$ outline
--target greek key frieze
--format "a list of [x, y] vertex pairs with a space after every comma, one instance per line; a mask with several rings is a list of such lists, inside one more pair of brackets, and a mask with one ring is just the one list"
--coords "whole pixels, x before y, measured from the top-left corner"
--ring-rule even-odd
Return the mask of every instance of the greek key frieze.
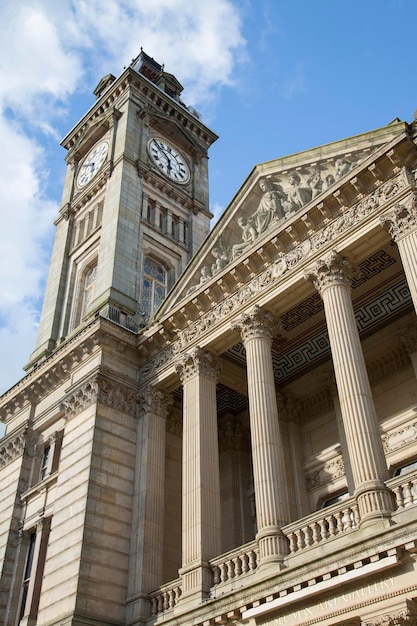
[[189, 344], [194, 338], [207, 330], [221, 319], [241, 306], [262, 290], [269, 287], [271, 283], [280, 278], [303, 262], [310, 256], [335, 239], [342, 233], [361, 221], [397, 194], [409, 184], [407, 174], [405, 170], [394, 178], [381, 185], [371, 194], [363, 199], [317, 233], [278, 259], [262, 273], [255, 277], [240, 290], [216, 306], [206, 315], [179, 333], [179, 341], [182, 348]]
[[141, 380], [146, 380], [157, 370], [165, 365], [200, 336], [211, 329], [220, 321], [232, 314], [254, 297], [301, 264], [322, 248], [337, 238], [347, 230], [361, 222], [403, 190], [410, 185], [407, 171], [404, 167], [397, 176], [380, 185], [373, 193], [363, 198], [356, 204], [348, 209], [340, 216], [294, 248], [278, 258], [257, 276], [254, 277], [237, 291], [223, 300], [185, 329], [178, 332], [178, 340], [173, 344], [150, 360], [140, 369], [139, 374]]

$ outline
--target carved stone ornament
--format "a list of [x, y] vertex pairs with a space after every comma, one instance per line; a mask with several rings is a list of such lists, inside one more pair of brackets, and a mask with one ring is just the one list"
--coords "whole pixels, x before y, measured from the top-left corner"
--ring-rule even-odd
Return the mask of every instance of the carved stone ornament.
[[96, 380], [86, 382], [75, 390], [68, 394], [61, 404], [60, 409], [64, 411], [67, 418], [72, 418], [97, 401], [98, 393], [98, 381]]
[[176, 371], [180, 377], [183, 384], [185, 384], [196, 376], [200, 376], [211, 380], [216, 383], [219, 381], [221, 367], [219, 361], [215, 358], [213, 354], [204, 350], [197, 346], [191, 351], [185, 354], [179, 359], [175, 365]]
[[244, 313], [238, 318], [232, 322], [232, 330], [240, 332], [243, 344], [252, 339], [265, 339], [271, 341], [274, 334], [278, 329], [278, 324], [274, 323], [273, 317], [269, 312], [265, 311], [257, 305], [248, 313]]
[[357, 269], [346, 259], [340, 256], [336, 251], [332, 251], [327, 257], [318, 261], [304, 272], [305, 279], [312, 282], [317, 290], [322, 294], [324, 289], [330, 286], [339, 285], [350, 287], [353, 278], [357, 273]]
[[388, 211], [380, 216], [380, 222], [383, 227], [388, 230], [395, 242], [408, 234], [417, 229], [417, 219], [416, 198], [414, 194], [400, 203], [397, 204]]
[[339, 456], [339, 458], [330, 460], [318, 469], [306, 475], [306, 482], [307, 490], [311, 491], [318, 487], [331, 482], [337, 479], [345, 476], [345, 468], [343, 458]]
[[13, 438], [6, 437], [2, 444], [0, 448], [0, 468], [4, 467], [19, 457], [22, 456], [25, 448], [26, 436], [26, 429], [16, 434]]
[[250, 437], [246, 428], [243, 428], [242, 421], [238, 416], [227, 416], [219, 421], [219, 448], [220, 452], [228, 450], [241, 451], [246, 451], [250, 449], [250, 445], [249, 441]]
[[136, 390], [129, 387], [118, 381], [111, 381], [107, 379], [99, 379], [99, 394], [98, 401], [103, 404], [109, 407], [134, 417], [137, 413], [137, 407], [138, 395]]
[[414, 421], [394, 430], [393, 430], [382, 436], [383, 447], [386, 454], [390, 453], [403, 447], [413, 443], [417, 440], [417, 421]]
[[172, 395], [164, 393], [163, 391], [150, 386], [139, 396], [139, 408], [140, 414], [152, 413], [164, 418], [168, 418], [169, 408], [173, 403], [173, 399]]
[[407, 602], [407, 606], [400, 610], [391, 614], [384, 614], [371, 621], [362, 621], [360, 626], [415, 626], [417, 623], [417, 613], [413, 602]]
[[402, 331], [399, 335], [400, 340], [407, 354], [412, 354], [417, 351], [417, 322], [413, 322], [413, 323], [409, 325], [406, 329]]
[[276, 281], [280, 281], [284, 275], [294, 269], [322, 248], [365, 219], [394, 197], [410, 184], [406, 168], [403, 168], [399, 174], [381, 185], [371, 194], [362, 198], [359, 202], [345, 211], [333, 221], [325, 226], [292, 250], [280, 256], [262, 272], [250, 280], [233, 294], [220, 302], [209, 311], [185, 329], [178, 332], [178, 342], [159, 353], [140, 370], [140, 377], [145, 380], [161, 367], [168, 363], [176, 353], [185, 348], [203, 333], [210, 330], [218, 323], [267, 289]]
[[137, 391], [118, 382], [96, 377], [95, 379], [86, 382], [68, 395], [62, 402], [61, 407], [65, 412], [67, 417], [71, 418], [78, 414], [89, 406], [97, 402], [132, 416], [136, 416], [137, 398]]
[[167, 421], [166, 428], [167, 432], [180, 437], [182, 436], [182, 417], [176, 413], [170, 412], [167, 417]]

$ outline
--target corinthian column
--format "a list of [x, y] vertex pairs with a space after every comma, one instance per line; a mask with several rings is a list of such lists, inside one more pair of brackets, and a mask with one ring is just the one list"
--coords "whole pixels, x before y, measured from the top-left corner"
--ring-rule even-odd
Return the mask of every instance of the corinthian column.
[[388, 518], [394, 507], [393, 495], [383, 483], [387, 476], [387, 468], [380, 435], [370, 386], [350, 294], [351, 280], [354, 269], [348, 261], [339, 256], [336, 252], [332, 252], [327, 259], [319, 261], [305, 272], [305, 278], [313, 282], [323, 301], [342, 416], [355, 487], [355, 492], [362, 522], [374, 519]]
[[163, 581], [163, 552], [165, 477], [165, 445], [166, 419], [168, 415], [168, 408], [172, 402], [172, 397], [153, 387], [149, 387], [139, 399], [140, 414], [138, 424], [134, 493], [133, 500], [133, 513], [130, 564], [129, 565], [129, 592], [127, 606], [128, 620], [129, 624], [140, 624], [148, 617], [147, 594], [161, 585]]
[[182, 567], [180, 571], [182, 579], [182, 597], [187, 596], [202, 600], [207, 597], [212, 583], [208, 560], [221, 552], [220, 491], [216, 395], [216, 387], [220, 372], [220, 365], [213, 355], [197, 347], [192, 352], [185, 354], [175, 366], [183, 384], [183, 422], [182, 507]]
[[380, 221], [383, 227], [388, 230], [391, 236], [397, 245], [412, 298], [415, 310], [417, 311], [417, 215], [416, 200], [413, 194], [401, 203], [396, 205], [388, 211], [380, 216]]
[[233, 325], [233, 329], [240, 332], [246, 351], [249, 405], [255, 496], [257, 525], [258, 531], [256, 537], [259, 548], [260, 565], [270, 562], [280, 563], [288, 552], [288, 542], [280, 528], [289, 521], [289, 512], [282, 443], [279, 424], [271, 350], [273, 322], [270, 314], [256, 306], [251, 313], [242, 315]]

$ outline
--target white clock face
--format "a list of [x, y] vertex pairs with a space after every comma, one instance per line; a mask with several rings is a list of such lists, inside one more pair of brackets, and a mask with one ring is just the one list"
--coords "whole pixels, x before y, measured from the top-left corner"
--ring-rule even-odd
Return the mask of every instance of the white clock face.
[[81, 164], [79, 170], [77, 181], [78, 187], [83, 187], [88, 184], [101, 168], [104, 163], [108, 151], [109, 145], [107, 141], [100, 141], [90, 152]]
[[185, 184], [190, 180], [190, 170], [182, 154], [173, 146], [166, 141], [159, 138], [153, 137], [148, 141], [148, 151], [150, 156], [161, 172], [176, 183]]

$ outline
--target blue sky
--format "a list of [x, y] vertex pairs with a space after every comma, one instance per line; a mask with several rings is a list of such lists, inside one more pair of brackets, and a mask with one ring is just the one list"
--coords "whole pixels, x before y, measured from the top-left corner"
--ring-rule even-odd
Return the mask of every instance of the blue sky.
[[18, 381], [34, 345], [53, 235], [53, 221], [58, 213], [65, 166], [65, 153], [58, 142], [94, 102], [92, 92], [102, 76], [110, 72], [118, 76], [142, 48], [176, 75], [185, 88], [182, 99], [202, 112], [204, 121], [221, 137], [210, 152], [210, 195], [212, 212], [221, 213], [255, 164], [383, 126], [396, 117], [410, 122], [417, 107], [416, 46], [417, 2], [411, 0], [159, 0], [4, 0], [0, 7], [0, 196], [0, 393]]

